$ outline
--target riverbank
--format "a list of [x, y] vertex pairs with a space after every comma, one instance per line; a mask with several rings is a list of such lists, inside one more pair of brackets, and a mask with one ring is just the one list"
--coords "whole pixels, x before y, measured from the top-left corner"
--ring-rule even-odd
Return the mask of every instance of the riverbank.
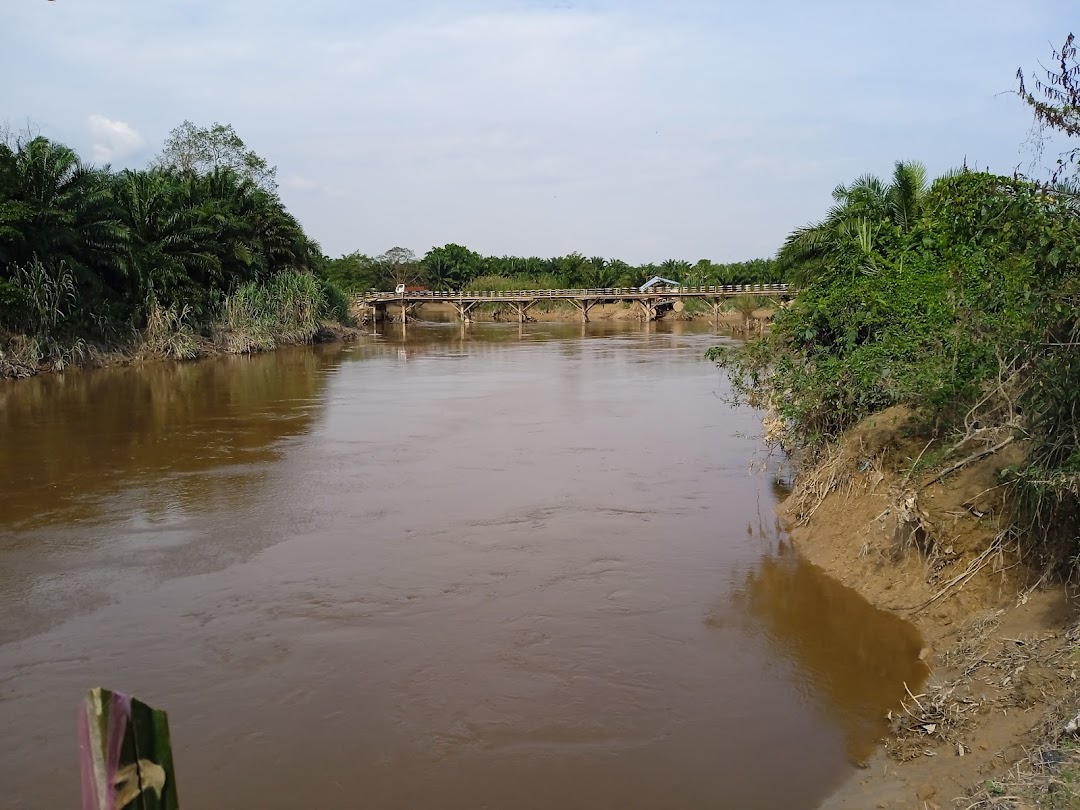
[[[0, 379], [18, 379], [73, 369], [88, 369], [121, 366], [147, 362], [190, 360], [226, 354], [254, 354], [285, 346], [354, 340], [365, 332], [337, 321], [325, 320], [304, 330], [269, 327], [253, 329], [250, 324], [215, 329], [213, 338], [198, 335], [191, 329], [166, 319], [120, 345], [107, 345], [76, 339], [61, 347], [54, 341], [47, 352], [43, 352], [39, 339], [0, 331]], [[739, 312], [727, 311], [720, 312], [715, 323], [735, 335], [757, 334], [766, 330], [774, 314], [774, 309], [763, 307], [755, 310], [749, 322]], [[590, 321], [640, 322], [639, 309], [618, 304], [603, 304], [590, 310]], [[580, 314], [575, 308], [556, 305], [548, 309], [535, 308], [529, 312], [530, 322], [553, 323], [571, 323], [580, 321]], [[420, 307], [418, 319], [435, 322], [456, 321], [457, 315], [451, 304], [432, 303]], [[695, 321], [713, 321], [711, 312], [667, 312], [666, 320]], [[475, 321], [492, 323], [506, 320], [497, 312], [484, 308], [474, 314]]]
[[922, 464], [930, 444], [917, 417], [905, 408], [892, 408], [862, 422], [801, 479], [800, 484], [779, 510], [797, 548], [808, 559], [876, 605], [913, 623], [924, 636], [923, 659], [931, 672], [925, 685], [911, 684], [907, 704], [892, 715], [892, 731], [881, 752], [821, 807], [827, 810], [843, 808], [972, 808], [1077, 807], [1075, 745], [1063, 729], [1080, 707], [1075, 649], [1080, 635], [1077, 606], [1063, 586], [1046, 584], [1037, 572], [1027, 569], [1007, 528], [1000, 472], [1020, 459], [1023, 450], [1014, 444], [971, 460], [952, 471]]
[[285, 346], [353, 341], [362, 333], [357, 328], [326, 320], [311, 335], [279, 334], [262, 336], [261, 340], [253, 340], [249, 335], [227, 334], [211, 339], [189, 332], [143, 333], [126, 345], [100, 345], [78, 340], [68, 347], [52, 351], [46, 360], [33, 339], [24, 335], [0, 333], [0, 380], [29, 378], [41, 374], [58, 373], [73, 369], [86, 370], [167, 361], [188, 361], [229, 354], [257, 354]]

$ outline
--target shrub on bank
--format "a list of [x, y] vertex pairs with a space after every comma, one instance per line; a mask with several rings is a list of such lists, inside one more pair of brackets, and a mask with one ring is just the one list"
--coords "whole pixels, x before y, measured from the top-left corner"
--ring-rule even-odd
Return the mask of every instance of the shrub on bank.
[[[334, 285], [307, 272], [283, 272], [265, 281], [243, 283], [211, 310], [209, 319], [200, 323], [189, 306], [174, 302], [166, 307], [151, 295], [144, 306], [145, 327], [127, 333], [117, 332], [92, 344], [81, 338], [64, 303], [72, 298], [67, 294], [44, 293], [36, 306], [27, 307], [25, 301], [32, 293], [18, 283], [5, 283], [5, 300], [17, 299], [21, 320], [5, 321], [0, 331], [0, 377], [29, 377], [44, 367], [57, 370], [107, 355], [146, 357], [155, 356], [181, 360], [192, 359], [216, 348], [229, 353], [250, 353], [270, 350], [280, 345], [312, 343], [325, 323], [348, 324], [347, 297]], [[42, 289], [68, 290], [62, 279], [51, 284], [38, 277]]]
[[771, 333], [741, 349], [715, 348], [708, 354], [730, 372], [735, 399], [766, 407], [784, 425], [778, 441], [789, 449], [815, 448], [835, 438], [868, 415], [898, 403], [921, 409], [940, 436], [1016, 436], [1029, 448], [1026, 462], [1009, 477], [1018, 517], [1031, 536], [1069, 535], [1052, 553], [1062, 560], [1078, 555], [1073, 520], [1080, 512], [1080, 419], [1074, 407], [1080, 386], [1080, 208], [1077, 195], [1062, 189], [1048, 189], [1023, 180], [967, 171], [939, 179], [920, 200], [920, 216], [905, 227], [859, 217], [854, 228], [836, 230], [828, 252], [812, 258], [818, 265], [793, 305], [778, 312]]
[[219, 319], [211, 326], [216, 341], [226, 351], [232, 353], [247, 353], [271, 350], [279, 345], [309, 343], [313, 341], [323, 319], [331, 316], [335, 307], [340, 306], [340, 300], [330, 301], [326, 293], [326, 282], [318, 280], [312, 273], [281, 273], [267, 282], [243, 284], [225, 298]]
[[495, 275], [479, 276], [469, 281], [464, 290], [471, 292], [481, 292], [485, 291], [506, 292], [525, 290], [535, 290], [558, 289], [562, 287], [556, 277], [550, 274], [540, 274], [536, 275], [521, 275], [510, 277]]

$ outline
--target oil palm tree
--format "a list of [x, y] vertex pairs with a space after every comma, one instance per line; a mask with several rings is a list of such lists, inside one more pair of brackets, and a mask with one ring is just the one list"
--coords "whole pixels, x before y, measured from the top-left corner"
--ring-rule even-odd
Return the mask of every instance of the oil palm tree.
[[674, 281], [683, 282], [687, 274], [691, 269], [690, 263], [685, 260], [678, 260], [671, 259], [664, 261], [661, 265], [661, 274]]
[[595, 256], [588, 259], [584, 271], [584, 280], [588, 287], [596, 289], [613, 287], [618, 277], [618, 271], [606, 258]]
[[222, 262], [219, 253], [222, 247], [216, 240], [215, 230], [197, 219], [187, 182], [174, 174], [160, 171], [143, 172], [125, 171], [115, 180], [114, 193], [122, 211], [129, 238], [122, 261], [131, 286], [134, 309], [139, 312], [153, 300], [167, 308], [174, 303], [189, 303], [197, 315], [203, 314], [210, 299], [220, 290]]
[[66, 262], [84, 282], [88, 274], [115, 271], [119, 252], [126, 240], [126, 234], [110, 192], [107, 173], [84, 164], [73, 150], [42, 137], [37, 137], [6, 150], [5, 156], [3, 213], [4, 227], [0, 259], [1, 264], [32, 262], [36, 256], [50, 263]]
[[825, 272], [842, 256], [850, 257], [853, 250], [868, 258], [871, 254], [879, 233], [887, 226], [906, 233], [912, 229], [920, 216], [928, 189], [926, 169], [921, 163], [897, 161], [890, 184], [872, 175], [861, 176], [848, 186], [839, 185], [832, 191], [833, 203], [823, 221], [798, 228], [788, 237], [777, 256], [781, 266], [796, 283], [806, 283]]

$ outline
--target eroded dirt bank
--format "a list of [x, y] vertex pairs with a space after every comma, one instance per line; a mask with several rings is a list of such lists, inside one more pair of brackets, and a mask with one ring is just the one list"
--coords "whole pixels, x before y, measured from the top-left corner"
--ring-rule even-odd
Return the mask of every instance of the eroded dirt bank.
[[822, 808], [977, 808], [1078, 807], [1073, 792], [1075, 744], [1064, 729], [1080, 707], [1076, 649], [1080, 635], [1076, 599], [1061, 585], [1048, 585], [1026, 564], [1006, 527], [1001, 471], [1019, 460], [1021, 450], [1014, 444], [945, 473], [953, 464], [924, 464], [935, 450], [911, 413], [898, 407], [865, 421], [803, 481], [779, 511], [802, 555], [876, 604], [914, 623], [926, 640], [922, 656], [931, 673], [924, 685], [913, 684], [904, 708], [893, 714], [892, 733], [879, 753]]

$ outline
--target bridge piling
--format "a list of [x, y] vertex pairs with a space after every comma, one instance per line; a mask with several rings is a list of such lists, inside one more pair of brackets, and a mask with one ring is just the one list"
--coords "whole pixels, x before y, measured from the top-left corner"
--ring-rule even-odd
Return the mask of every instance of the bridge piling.
[[427, 303], [450, 303], [463, 324], [473, 322], [473, 308], [482, 303], [508, 305], [517, 316], [519, 324], [529, 321], [528, 310], [542, 300], [567, 302], [578, 310], [583, 324], [589, 322], [589, 311], [598, 303], [612, 303], [637, 304], [644, 320], [649, 323], [687, 299], [703, 300], [711, 306], [714, 324], [718, 325], [720, 308], [724, 299], [748, 294], [786, 300], [792, 298], [796, 292], [785, 284], [755, 284], [747, 285], [653, 287], [645, 290], [637, 288], [571, 289], [505, 291], [445, 291], [415, 290], [403, 293], [374, 291], [356, 296], [354, 306], [359, 310], [369, 309], [376, 320], [389, 318], [391, 306], [400, 306], [404, 321], [415, 317], [415, 308]]
[[569, 299], [576, 309], [580, 312], [582, 323], [588, 323], [589, 319], [588, 314], [590, 309], [596, 304], [596, 300], [584, 299]]
[[522, 324], [532, 319], [528, 315], [528, 310], [538, 302], [535, 299], [523, 302], [509, 302], [512, 309], [517, 315], [519, 324]]
[[472, 301], [465, 301], [451, 302], [453, 303], [462, 323], [472, 323], [473, 319], [471, 313], [473, 309], [481, 301], [476, 300]]
[[642, 319], [646, 322], [651, 322], [657, 320], [657, 308], [651, 300], [647, 299], [637, 299], [637, 302], [642, 311]]

